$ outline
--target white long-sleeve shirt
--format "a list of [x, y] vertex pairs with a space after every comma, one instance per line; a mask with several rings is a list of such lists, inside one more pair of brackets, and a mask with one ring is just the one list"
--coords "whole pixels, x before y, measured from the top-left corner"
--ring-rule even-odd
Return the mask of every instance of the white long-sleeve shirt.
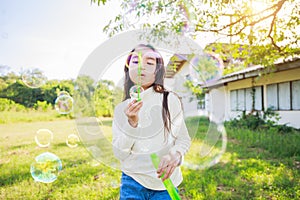
[[[132, 100], [128, 99], [115, 106], [114, 117], [112, 128], [113, 132], [113, 148], [115, 156], [121, 161], [121, 170], [125, 173], [130, 176], [142, 185], [147, 188], [155, 190], [164, 190], [165, 188], [161, 180], [157, 176], [156, 170], [153, 165], [151, 160], [150, 153], [156, 153], [160, 158], [171, 151], [175, 152], [178, 151], [183, 157], [188, 150], [191, 144], [191, 140], [184, 121], [183, 112], [179, 98], [174, 93], [170, 92], [168, 96], [168, 105], [171, 121], [171, 130], [168, 134], [168, 139], [165, 138], [164, 127], [162, 115], [162, 108], [163, 94], [155, 92], [151, 86], [150, 88], [141, 93], [143, 105], [139, 112], [139, 116], [138, 127], [134, 128], [128, 123], [128, 119], [125, 114], [125, 110], [128, 104]], [[181, 183], [183, 179], [180, 167], [177, 166], [170, 178], [176, 187]]]

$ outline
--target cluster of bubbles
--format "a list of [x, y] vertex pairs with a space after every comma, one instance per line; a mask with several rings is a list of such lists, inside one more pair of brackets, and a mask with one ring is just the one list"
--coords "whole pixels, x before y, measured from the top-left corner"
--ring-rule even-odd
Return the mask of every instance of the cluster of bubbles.
[[[52, 153], [48, 152], [44, 152], [37, 156], [34, 161], [31, 165], [30, 170], [31, 175], [35, 181], [45, 183], [49, 183], [54, 182], [57, 178], [59, 174], [62, 169], [62, 163], [59, 157]], [[24, 85], [30, 88], [38, 88], [42, 86], [46, 83], [47, 79], [39, 69], [27, 69], [21, 74], [22, 81]], [[61, 92], [58, 96], [55, 102], [56, 108], [59, 113], [64, 114], [69, 113], [72, 109], [73, 104], [73, 100], [67, 92]], [[39, 148], [48, 148], [53, 140], [53, 132], [48, 129], [39, 129], [36, 133], [34, 139]], [[78, 145], [79, 139], [75, 134], [70, 134], [72, 135], [67, 137], [66, 143], [69, 147], [73, 148]]]
[[[46, 183], [50, 183], [56, 180], [60, 171], [62, 170], [62, 163], [58, 156], [52, 153], [46, 152], [37, 156], [31, 166], [30, 170], [31, 174], [35, 181]], [[30, 88], [38, 88], [45, 84], [47, 79], [39, 69], [26, 69], [22, 74], [22, 80], [23, 84]], [[68, 114], [72, 111], [73, 107], [73, 98], [65, 91], [61, 91], [58, 95], [55, 101], [55, 108], [59, 114]], [[48, 129], [39, 129], [36, 133], [34, 139], [39, 148], [48, 148], [53, 140], [53, 133]], [[74, 134], [70, 134], [66, 139], [66, 143], [68, 147], [73, 148], [77, 147], [80, 140], [78, 136]]]
[[[37, 145], [41, 148], [46, 148], [50, 146], [51, 142], [53, 139], [53, 132], [48, 129], [39, 129], [36, 133], [35, 138], [34, 138]], [[66, 139], [66, 143], [70, 148], [74, 148], [77, 147], [80, 141], [79, 137], [75, 134], [70, 134]]]
[[[113, 155], [111, 144], [111, 139], [106, 138], [106, 133], [101, 128], [100, 122], [94, 117], [90, 116], [85, 118], [77, 119], [78, 131], [84, 145], [91, 153], [97, 161], [101, 161], [111, 167], [115, 168], [119, 168], [119, 162]], [[221, 116], [219, 120], [215, 115], [215, 111], [212, 109], [210, 117], [211, 121], [202, 145], [193, 147], [198, 153], [200, 161], [190, 162], [185, 162], [185, 166], [194, 169], [201, 169], [215, 164], [219, 161], [220, 157], [224, 152], [226, 145], [226, 133]], [[223, 64], [217, 56], [210, 54], [200, 54], [186, 60], [189, 64], [188, 70], [190, 76], [195, 83], [205, 85], [218, 81], [222, 73], [223, 68]], [[35, 158], [35, 162], [31, 166], [30, 171], [34, 180], [45, 183], [50, 183], [56, 180], [60, 171], [62, 170], [62, 163], [57, 155], [47, 152], [39, 155]], [[162, 122], [161, 115], [161, 105], [155, 105], [150, 108], [145, 110], [146, 116], [141, 117], [145, 120], [140, 128], [154, 134], [147, 136], [150, 138], [161, 131], [152, 129], [151, 122], [157, 123]], [[63, 91], [59, 93], [55, 102], [55, 107], [59, 114], [69, 114], [73, 109], [73, 99], [68, 92]], [[53, 133], [47, 129], [41, 129], [36, 132], [35, 140], [38, 146], [42, 148], [49, 147], [53, 138]], [[130, 70], [142, 64], [147, 64], [146, 60], [153, 57], [156, 61], [159, 55], [155, 54], [143, 55], [131, 53], [130, 57], [135, 57], [136, 63], [127, 63], [125, 64]], [[28, 87], [35, 88], [40, 86], [43, 81], [36, 81], [38, 76], [30, 76], [23, 75], [22, 80]], [[144, 91], [141, 86], [142, 82], [137, 82], [140, 83], [131, 87], [129, 92], [131, 99], [138, 99]], [[66, 140], [67, 147], [76, 148], [80, 140], [78, 136], [74, 134], [70, 134]], [[146, 145], [142, 149], [146, 156], [152, 147]], [[111, 181], [111, 187], [118, 187], [116, 181]], [[195, 139], [196, 131], [191, 131], [191, 137]], [[181, 81], [175, 80], [177, 85], [186, 77], [179, 77]], [[187, 93], [186, 99], [194, 96]], [[211, 100], [211, 104], [217, 105], [218, 104]], [[177, 94], [182, 92], [174, 90]], [[223, 143], [220, 148], [220, 141]], [[147, 138], [139, 138], [142, 139], [149, 139]], [[144, 79], [140, 77], [141, 81]]]
[[[49, 152], [46, 152], [41, 154], [36, 157], [34, 162], [31, 165], [30, 171], [32, 176], [34, 179], [36, 181], [44, 183], [50, 183], [56, 180], [59, 174], [59, 173], [62, 169], [62, 163], [60, 159], [57, 155], [54, 154]], [[35, 137], [35, 141], [39, 148], [46, 148], [50, 146], [51, 142], [53, 139], [53, 132], [48, 129], [39, 129], [36, 133]], [[75, 134], [70, 134], [66, 139], [66, 145], [71, 148], [73, 148], [77, 147], [80, 141], [79, 137]]]

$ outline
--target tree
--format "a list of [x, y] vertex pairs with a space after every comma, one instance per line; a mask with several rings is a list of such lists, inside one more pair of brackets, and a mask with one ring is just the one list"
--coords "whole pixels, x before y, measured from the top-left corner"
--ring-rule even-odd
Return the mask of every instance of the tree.
[[73, 96], [74, 92], [74, 84], [72, 80], [64, 80], [60, 81], [56, 80], [50, 80], [46, 82], [46, 84], [41, 87], [43, 91], [44, 99], [44, 101], [46, 101], [54, 106], [56, 98], [58, 97], [59, 93], [63, 91], [66, 92], [71, 96]]
[[17, 103], [24, 105], [25, 107], [29, 107], [32, 108], [38, 100], [39, 101], [43, 101], [43, 97], [42, 90], [41, 88], [30, 88], [26, 86], [20, 81], [16, 81], [16, 82], [11, 84], [6, 88], [0, 92], [0, 98], [6, 98], [12, 100]]
[[95, 116], [94, 109], [93, 94], [95, 90], [94, 84], [94, 80], [91, 77], [83, 75], [78, 77], [75, 81], [74, 92], [74, 110], [75, 114], [77, 117], [86, 116]]
[[[259, 63], [268, 66], [272, 66], [274, 62], [280, 58], [284, 59], [299, 54], [300, 38], [300, 21], [299, 17], [300, 7], [300, 0], [205, 0], [201, 1], [195, 0], [158, 0], [154, 1], [148, 0], [124, 0], [121, 4], [122, 11], [104, 27], [103, 31], [111, 36], [117, 33], [130, 28], [149, 28], [158, 35], [162, 35], [169, 31], [179, 34], [188, 34], [197, 37], [200, 33], [207, 32], [214, 34], [218, 37], [223, 36], [227, 37], [231, 42], [240, 45], [234, 45], [229, 49], [232, 59], [243, 58], [244, 65], [247, 66], [253, 63]], [[91, 2], [105, 5], [108, 0], [91, 0]], [[222, 51], [222, 46], [217, 46], [214, 52], [219, 53]], [[127, 16], [132, 16], [131, 20], [136, 19], [133, 24]]]
[[111, 117], [113, 116], [113, 95], [114, 83], [111, 81], [106, 80], [103, 80], [99, 81], [95, 89], [94, 96], [93, 96], [95, 108], [95, 112], [96, 116]]

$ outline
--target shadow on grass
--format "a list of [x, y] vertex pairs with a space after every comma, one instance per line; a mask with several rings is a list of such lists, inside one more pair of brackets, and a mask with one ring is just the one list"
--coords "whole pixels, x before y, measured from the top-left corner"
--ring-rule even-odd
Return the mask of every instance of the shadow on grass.
[[16, 183], [21, 182], [25, 180], [29, 180], [34, 178], [31, 177], [30, 171], [30, 167], [29, 169], [27, 165], [22, 167], [23, 168], [28, 168], [28, 171], [23, 170], [21, 171], [11, 170], [3, 172], [2, 168], [1, 170], [0, 181], [0, 187], [2, 187], [12, 185]]
[[[194, 170], [187, 168], [183, 168], [184, 182], [179, 188], [184, 198], [182, 199], [230, 199], [234, 200], [243, 199], [255, 199], [259, 198], [266, 199], [299, 199], [299, 194], [300, 188], [299, 184], [300, 176], [300, 171], [295, 169], [298, 165], [291, 166], [289, 162], [296, 158], [292, 157], [287, 157], [284, 165], [282, 159], [278, 158], [270, 157], [270, 152], [260, 148], [250, 148], [244, 144], [229, 141], [229, 147], [219, 163], [211, 167], [204, 170]], [[297, 164], [300, 162], [293, 161]]]

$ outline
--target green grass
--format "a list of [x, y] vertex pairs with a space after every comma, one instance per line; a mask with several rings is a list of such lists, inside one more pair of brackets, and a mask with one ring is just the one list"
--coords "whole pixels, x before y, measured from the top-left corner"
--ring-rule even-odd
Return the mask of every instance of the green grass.
[[[24, 122], [5, 124], [0, 124], [0, 199], [118, 199], [120, 171], [114, 170], [94, 160], [81, 144], [76, 148], [69, 148], [65, 142], [68, 135], [77, 131], [75, 120], [56, 120], [54, 121], [46, 121]], [[211, 167], [202, 169], [192, 169], [187, 165], [182, 166], [184, 180], [179, 189], [182, 199], [237, 199], [300, 199], [300, 157], [299, 153], [300, 133], [296, 132], [284, 135], [269, 131], [261, 133], [227, 127], [227, 148], [219, 163]], [[190, 151], [185, 157], [185, 162], [203, 166], [221, 152], [221, 139], [216, 144], [209, 155], [203, 158], [199, 153], [209, 125], [207, 119], [190, 118], [187, 123], [190, 133], [196, 133], [193, 137], [193, 144]], [[63, 168], [56, 181], [48, 184], [35, 182], [30, 173], [30, 166], [36, 156], [47, 151], [56, 154], [62, 160]], [[37, 129], [46, 128], [52, 131], [54, 135], [51, 145], [47, 148], [39, 148], [35, 143], [34, 139]], [[103, 128], [107, 135], [111, 135], [111, 120], [102, 120]], [[199, 122], [199, 127], [195, 125]]]
[[0, 124], [9, 124], [23, 122], [28, 122], [47, 121], [52, 121], [60, 119], [69, 119], [72, 117], [69, 115], [61, 115], [55, 110], [49, 110], [45, 112], [37, 111], [33, 109], [32, 110], [14, 111], [1, 111], [0, 118]]

